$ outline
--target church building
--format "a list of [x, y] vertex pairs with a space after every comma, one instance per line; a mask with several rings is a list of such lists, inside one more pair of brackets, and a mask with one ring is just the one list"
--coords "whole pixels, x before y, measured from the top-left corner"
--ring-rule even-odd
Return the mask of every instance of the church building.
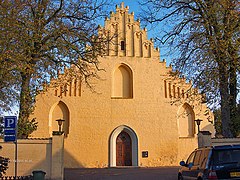
[[[134, 20], [134, 14], [129, 12], [129, 7], [122, 4], [116, 7], [116, 11], [110, 13], [110, 17], [106, 19], [104, 27], [99, 27], [99, 33], [119, 34], [107, 46], [107, 52], [99, 58], [100, 66], [104, 71], [98, 71], [99, 80], [94, 80], [94, 91], [85, 85], [84, 82], [76, 78], [64, 86], [48, 88], [46, 92], [40, 93], [37, 97], [36, 106], [33, 115], [38, 123], [38, 130], [31, 135], [34, 137], [51, 137], [53, 131], [58, 131], [58, 124], [56, 120], [63, 119], [63, 129], [65, 134], [64, 143], [64, 166], [67, 168], [97, 168], [123, 166], [134, 166], [145, 167], [168, 166], [178, 165], [179, 161], [186, 158], [189, 153], [197, 147], [197, 139], [198, 127], [195, 120], [201, 118], [200, 131], [210, 131], [214, 136], [213, 119], [213, 115], [204, 102], [204, 98], [196, 88], [192, 88], [192, 84], [182, 77], [178, 78], [171, 76], [172, 68], [167, 66], [165, 60], [161, 60], [159, 49], [154, 47], [153, 40], [147, 38], [147, 29], [140, 29], [140, 20]], [[63, 87], [67, 91], [62, 91]]]

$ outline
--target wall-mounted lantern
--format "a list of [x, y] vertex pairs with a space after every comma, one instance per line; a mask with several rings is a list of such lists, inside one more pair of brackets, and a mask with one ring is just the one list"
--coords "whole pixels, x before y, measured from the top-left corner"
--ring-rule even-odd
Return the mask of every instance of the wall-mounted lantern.
[[59, 130], [59, 132], [62, 132], [62, 130], [61, 126], [64, 124], [62, 123], [66, 120], [60, 119], [55, 120], [58, 122]]
[[198, 127], [198, 134], [200, 131], [200, 125], [203, 120], [199, 119], [197, 119], [193, 121], [197, 122], [196, 123]]

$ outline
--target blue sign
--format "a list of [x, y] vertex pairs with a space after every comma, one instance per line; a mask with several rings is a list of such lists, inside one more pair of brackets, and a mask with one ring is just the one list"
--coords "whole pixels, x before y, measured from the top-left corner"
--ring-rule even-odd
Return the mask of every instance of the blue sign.
[[16, 140], [16, 136], [4, 136], [4, 141], [7, 142], [14, 142]]
[[4, 140], [5, 142], [9, 142], [16, 141], [16, 133], [17, 121], [17, 117], [15, 116], [5, 116], [4, 119]]
[[17, 124], [17, 117], [15, 116], [4, 116], [4, 128], [11, 128], [15, 129]]
[[5, 129], [4, 132], [5, 135], [15, 135], [15, 131], [16, 133], [15, 129]]

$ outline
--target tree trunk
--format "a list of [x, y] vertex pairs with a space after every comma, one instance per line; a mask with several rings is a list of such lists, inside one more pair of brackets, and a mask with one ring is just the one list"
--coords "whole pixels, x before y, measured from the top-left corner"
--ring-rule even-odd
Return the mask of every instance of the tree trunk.
[[230, 63], [229, 75], [230, 77], [229, 87], [230, 97], [229, 105], [230, 109], [230, 113], [231, 125], [232, 123], [231, 129], [234, 135], [234, 136], [238, 135], [236, 131], [236, 127], [235, 126], [237, 122], [236, 123], [237, 113], [237, 101], [236, 103], [237, 97], [237, 70], [236, 72], [237, 65], [236, 60], [232, 60]]
[[30, 91], [30, 86], [31, 74], [27, 72], [27, 69], [26, 72], [21, 72], [22, 83], [21, 83], [20, 100], [19, 118], [19, 123], [28, 121], [28, 119], [31, 113], [32, 109], [32, 99]]
[[230, 128], [230, 115], [229, 98], [229, 93], [228, 78], [228, 74], [227, 67], [224, 62], [220, 62], [219, 65], [220, 83], [220, 88], [219, 86], [220, 91], [221, 101], [221, 112], [222, 130], [222, 135], [225, 137], [232, 137], [232, 134]]

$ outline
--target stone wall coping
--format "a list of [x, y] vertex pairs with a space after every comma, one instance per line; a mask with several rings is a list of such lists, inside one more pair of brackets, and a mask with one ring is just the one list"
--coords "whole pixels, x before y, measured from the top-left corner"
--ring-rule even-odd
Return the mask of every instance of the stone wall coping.
[[190, 136], [188, 137], [179, 137], [179, 139], [196, 139], [196, 136]]
[[[26, 139], [19, 139], [17, 140], [18, 144], [51, 144], [52, 142], [52, 138], [28, 138]], [[4, 139], [0, 139], [0, 143], [2, 144], [3, 143], [10, 144], [14, 142], [4, 142]]]
[[234, 140], [239, 141], [240, 139], [240, 138], [230, 138], [225, 137], [221, 138], [212, 138], [212, 140]]
[[215, 143], [234, 143], [232, 142], [239, 143], [240, 145], [240, 138], [212, 138], [212, 142]]
[[213, 134], [208, 131], [200, 131], [199, 134], [206, 135], [210, 135]]

